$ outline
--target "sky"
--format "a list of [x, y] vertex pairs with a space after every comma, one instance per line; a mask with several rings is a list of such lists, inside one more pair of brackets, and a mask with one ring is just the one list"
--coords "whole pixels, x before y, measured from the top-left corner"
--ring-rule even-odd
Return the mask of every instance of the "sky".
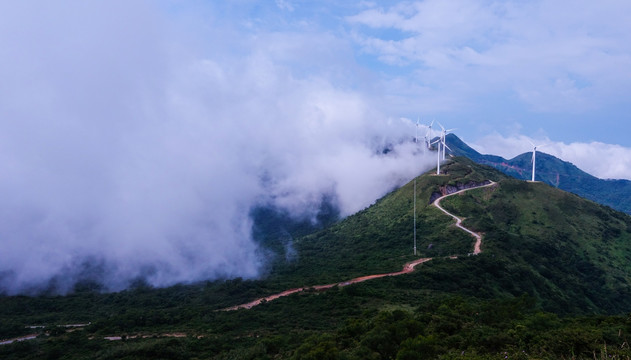
[[631, 145], [628, 116], [631, 105], [631, 3], [620, 1], [575, 1], [570, 9], [561, 1], [298, 1], [284, 0], [186, 1], [34, 1], [0, 2], [0, 244], [0, 293], [30, 293], [54, 284], [59, 293], [70, 291], [75, 282], [88, 279], [104, 283], [107, 290], [120, 290], [140, 277], [156, 287], [205, 279], [256, 278], [270, 261], [252, 238], [249, 211], [256, 206], [275, 206], [299, 218], [314, 218], [323, 198], [333, 199], [344, 216], [361, 210], [389, 191], [435, 165], [435, 157], [409, 141], [418, 129], [423, 137], [425, 128], [415, 126], [437, 120], [479, 151], [510, 157], [531, 150], [530, 141], [546, 145], [539, 150], [556, 155], [599, 177], [631, 179]]

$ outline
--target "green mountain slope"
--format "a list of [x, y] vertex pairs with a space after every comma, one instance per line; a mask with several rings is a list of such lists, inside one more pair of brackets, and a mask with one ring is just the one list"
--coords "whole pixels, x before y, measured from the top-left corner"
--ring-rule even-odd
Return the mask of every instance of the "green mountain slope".
[[500, 182], [492, 193], [471, 192], [443, 201], [446, 208], [466, 217], [465, 226], [486, 233], [484, 243], [485, 256], [493, 256], [500, 277], [497, 290], [509, 292], [514, 295], [524, 292], [538, 297], [546, 309], [560, 313], [625, 312], [631, 310], [631, 301], [625, 300], [631, 297], [631, 217], [627, 215], [580, 198], [576, 195], [558, 190], [542, 183], [533, 183], [510, 179]]
[[[298, 260], [290, 262], [278, 261], [270, 271], [270, 280], [282, 282], [284, 287], [324, 284], [340, 281], [363, 275], [396, 271], [400, 270], [403, 264], [414, 259], [413, 253], [414, 193], [414, 180], [380, 199], [373, 205], [321, 231], [297, 239], [293, 244]], [[446, 174], [435, 176], [431, 171], [417, 178], [417, 248], [419, 257], [435, 257], [466, 254], [472, 251], [474, 239], [463, 231], [451, 226], [453, 220], [430, 205], [431, 196], [447, 187], [457, 188], [466, 185], [481, 183], [488, 180], [499, 181], [508, 177], [489, 167], [480, 166], [465, 158], [461, 158], [447, 166]]]
[[[572, 164], [545, 153], [537, 152], [536, 179], [563, 190], [571, 192], [585, 198], [627, 213], [631, 215], [631, 181], [623, 180], [600, 179], [581, 170]], [[493, 155], [484, 155], [471, 148], [454, 134], [448, 134], [445, 141], [452, 150], [452, 154], [456, 156], [465, 156], [478, 163], [491, 166], [517, 179], [530, 180], [532, 173], [531, 152], [522, 154], [509, 160]]]
[[[404, 280], [424, 289], [489, 298], [518, 296], [525, 293], [535, 297], [545, 309], [561, 313], [614, 313], [631, 310], [631, 217], [564, 191], [559, 190], [542, 183], [531, 183], [513, 179], [489, 167], [476, 164], [467, 158], [458, 157], [444, 166], [445, 175], [436, 176], [429, 172], [417, 178], [417, 245], [420, 257], [435, 257], [435, 261], [423, 265], [417, 272]], [[265, 291], [337, 282], [363, 275], [398, 271], [403, 263], [412, 260], [413, 189], [415, 184], [411, 182], [379, 200], [372, 206], [326, 229], [298, 239], [293, 244], [299, 260], [291, 262], [279, 261], [270, 271], [267, 284], [277, 284]], [[443, 204], [449, 211], [466, 217], [470, 227], [486, 234], [481, 256], [466, 258], [472, 250], [474, 238], [453, 226], [453, 220], [429, 204], [435, 195], [467, 185], [478, 184], [486, 180], [499, 182], [496, 187], [471, 190], [462, 195], [445, 199]], [[441, 259], [452, 255], [462, 256], [457, 261]]]

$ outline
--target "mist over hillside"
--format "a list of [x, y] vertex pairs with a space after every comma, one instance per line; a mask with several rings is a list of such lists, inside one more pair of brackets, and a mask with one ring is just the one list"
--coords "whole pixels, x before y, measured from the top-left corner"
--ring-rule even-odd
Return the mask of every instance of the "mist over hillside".
[[[414, 133], [412, 122], [389, 119], [371, 107], [360, 94], [338, 87], [325, 68], [316, 68], [306, 77], [289, 58], [279, 62], [281, 54], [262, 50], [254, 39], [240, 39], [228, 45], [222, 40], [229, 29], [218, 26], [210, 30], [191, 24], [168, 22], [147, 2], [95, 4], [41, 3], [35, 12], [30, 4], [0, 5], [0, 48], [12, 49], [10, 56], [3, 58], [0, 73], [3, 83], [0, 99], [0, 162], [3, 168], [0, 178], [0, 293], [34, 293], [42, 289], [65, 293], [78, 281], [91, 281], [103, 284], [105, 290], [119, 290], [140, 279], [156, 286], [213, 278], [256, 277], [264, 260], [252, 239], [250, 209], [261, 204], [280, 208], [297, 218], [314, 219], [324, 195], [335, 199], [342, 215], [352, 214], [431, 165], [433, 158], [427, 158], [409, 141]], [[331, 53], [310, 48], [319, 59], [326, 60]], [[194, 40], [200, 36], [208, 36], [203, 47]]]
[[428, 359], [631, 359], [631, 11], [631, 1], [573, 1], [530, 1], [440, 0], [342, 1], [6, 0], [0, 2], [0, 360], [141, 359], [407, 360]]
[[[369, 3], [339, 5], [337, 16], [328, 16], [332, 3], [293, 7], [285, 2], [253, 3], [196, 2], [188, 5], [157, 1], [87, 3], [72, 0], [60, 2], [4, 2], [0, 4], [0, 72], [0, 163], [3, 167], [0, 176], [0, 293], [69, 292], [77, 281], [101, 283], [104, 290], [118, 290], [141, 280], [156, 286], [206, 279], [260, 276], [266, 258], [252, 236], [251, 210], [269, 206], [303, 222], [316, 220], [324, 198], [333, 201], [342, 216], [361, 210], [394, 188], [435, 165], [436, 160], [409, 142], [415, 132], [414, 123], [399, 116], [416, 117], [418, 111], [447, 112], [444, 119], [464, 118], [478, 101], [462, 92], [462, 76], [445, 88], [438, 73], [423, 80], [424, 72], [412, 65], [405, 76], [369, 66], [394, 57], [370, 55], [362, 42], [374, 36], [364, 20]], [[532, 14], [515, 8], [501, 16], [487, 7], [498, 21], [511, 14]], [[470, 78], [478, 95], [481, 75]], [[470, 75], [470, 67], [464, 64], [462, 75]], [[529, 43], [540, 49], [541, 40], [535, 39]], [[610, 14], [623, 13], [608, 6]], [[524, 85], [519, 78], [507, 82]], [[613, 44], [630, 42], [615, 38]], [[393, 15], [404, 8], [392, 7]]]

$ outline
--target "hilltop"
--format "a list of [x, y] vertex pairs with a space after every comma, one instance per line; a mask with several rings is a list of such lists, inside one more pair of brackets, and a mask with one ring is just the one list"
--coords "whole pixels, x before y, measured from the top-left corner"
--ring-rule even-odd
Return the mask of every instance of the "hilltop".
[[[270, 288], [270, 292], [311, 284], [325, 284], [369, 274], [399, 271], [403, 264], [413, 260], [413, 222], [414, 182], [412, 181], [375, 201], [373, 205], [327, 227], [303, 236], [296, 236], [290, 246], [296, 257], [288, 261], [286, 251], [281, 244], [284, 240], [266, 238], [264, 244], [280, 252], [268, 269], [267, 284], [279, 282], [283, 286]], [[453, 219], [442, 214], [430, 205], [434, 195], [448, 188], [456, 188], [469, 184], [481, 183], [489, 180], [498, 181], [509, 177], [491, 168], [479, 166], [464, 157], [449, 166], [449, 173], [435, 176], [431, 170], [417, 178], [417, 238], [418, 257], [444, 257], [454, 255], [465, 255], [472, 251], [474, 240], [469, 234], [451, 226]], [[285, 232], [284, 239], [291, 238]]]
[[[492, 298], [498, 296], [516, 296], [525, 293], [534, 295], [547, 310], [565, 313], [616, 312], [631, 309], [630, 291], [631, 281], [631, 217], [572, 194], [541, 183], [532, 183], [513, 179], [489, 167], [476, 164], [462, 157], [454, 159], [443, 168], [445, 174], [437, 176], [429, 172], [417, 178], [417, 244], [419, 257], [444, 257], [471, 253], [473, 238], [452, 225], [452, 220], [429, 205], [436, 195], [488, 180], [496, 181], [498, 185], [490, 189], [474, 190], [442, 202], [449, 211], [467, 218], [465, 224], [475, 230], [485, 233], [485, 252], [478, 258], [438, 265], [426, 264], [418, 272], [426, 284], [441, 283], [424, 270], [441, 266], [441, 278], [453, 277], [452, 282], [460, 284], [458, 292]], [[328, 283], [368, 274], [399, 270], [402, 263], [412, 260], [413, 189], [414, 183], [410, 182], [379, 200], [372, 206], [316, 233], [299, 238], [293, 245], [301, 261], [277, 263], [269, 278], [284, 283], [286, 287]]]
[[[583, 171], [571, 163], [542, 152], [537, 151], [536, 179], [563, 190], [574, 193], [585, 198], [627, 213], [631, 215], [631, 181], [620, 179], [616, 180], [608, 179], [600, 179]], [[509, 160], [499, 156], [481, 154], [469, 146], [454, 134], [448, 134], [445, 141], [451, 149], [454, 156], [465, 156], [478, 163], [491, 166], [510, 176], [523, 180], [531, 180], [532, 170], [532, 153], [528, 152], [517, 156]]]

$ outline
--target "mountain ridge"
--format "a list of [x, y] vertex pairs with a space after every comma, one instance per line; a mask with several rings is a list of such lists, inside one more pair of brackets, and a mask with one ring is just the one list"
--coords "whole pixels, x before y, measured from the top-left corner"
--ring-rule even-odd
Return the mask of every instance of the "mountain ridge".
[[[620, 211], [631, 214], [631, 181], [622, 179], [600, 179], [582, 170], [573, 164], [543, 152], [537, 151], [536, 180], [541, 181], [559, 189], [570, 192]], [[508, 159], [495, 155], [482, 154], [472, 148], [454, 134], [448, 134], [445, 140], [451, 150], [450, 154], [457, 156], [465, 156], [480, 164], [488, 165], [499, 170], [508, 175], [523, 180], [530, 180], [532, 173], [531, 152], [527, 152]]]
[[[563, 313], [600, 312], [614, 312], [631, 307], [631, 266], [631, 216], [624, 214], [540, 182], [533, 183], [512, 178], [487, 165], [480, 165], [465, 157], [455, 157], [445, 163], [438, 177], [432, 169], [417, 178], [418, 242], [419, 256], [438, 258], [456, 254], [467, 255], [473, 244], [472, 238], [452, 225], [452, 220], [430, 205], [434, 196], [488, 180], [497, 182], [492, 191], [479, 189], [445, 200], [444, 206], [451, 213], [464, 218], [465, 226], [477, 232], [485, 233], [485, 253], [476, 258], [444, 263], [440, 260], [423, 266], [411, 278], [423, 277], [422, 287], [429, 287], [435, 291], [456, 291], [471, 296], [495, 297], [518, 296], [523, 293], [534, 294], [545, 309]], [[364, 275], [396, 271], [404, 263], [412, 260], [412, 218], [413, 180], [377, 201], [371, 206], [325, 229], [298, 239], [294, 244], [301, 261], [291, 264], [281, 264], [269, 272], [285, 285], [280, 290], [312, 284], [323, 284]], [[629, 294], [630, 301], [614, 302], [611, 289], [620, 294]], [[458, 288], [445, 287], [445, 278], [459, 284]], [[496, 278], [487, 278], [491, 272]]]

